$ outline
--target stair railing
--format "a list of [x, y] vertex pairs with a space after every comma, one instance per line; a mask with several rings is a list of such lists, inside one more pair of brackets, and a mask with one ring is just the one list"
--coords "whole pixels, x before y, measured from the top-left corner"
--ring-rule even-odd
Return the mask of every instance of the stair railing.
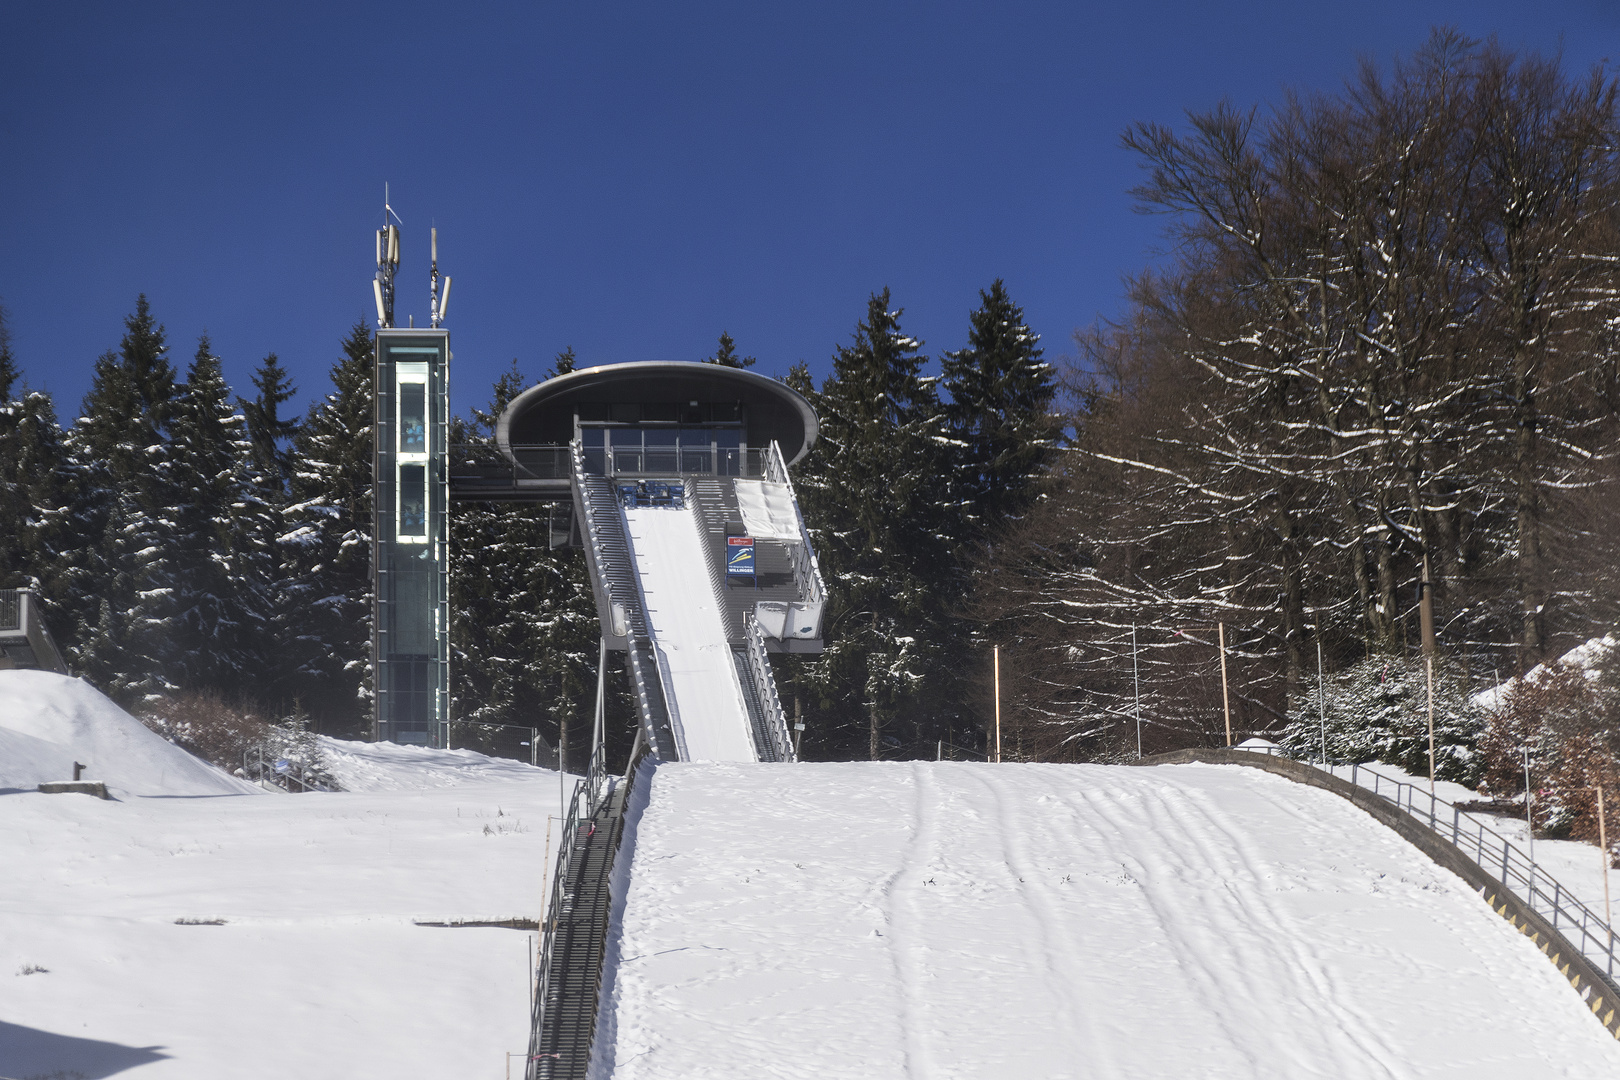
[[775, 761], [793, 763], [796, 759], [785, 713], [781, 704], [767, 653], [763, 631], [752, 612], [744, 612], [743, 620], [746, 645], [745, 657], [764, 712], [765, 727], [774, 745]]
[[[640, 714], [648, 743], [655, 754], [662, 755], [664, 749], [657, 739], [656, 718], [651, 691], [655, 679], [662, 692], [662, 672], [648, 672], [638, 650], [634, 624], [641, 610], [640, 592], [635, 583], [627, 532], [624, 573], [630, 576], [629, 582], [617, 580], [602, 544], [600, 523], [587, 481], [583, 443], [576, 439], [572, 445], [573, 482], [580, 496], [584, 519], [583, 531], [610, 607], [616, 603], [624, 606], [629, 624], [627, 656]], [[607, 486], [610, 497], [612, 493], [612, 480], [594, 477]], [[664, 693], [665, 710], [667, 715], [668, 694]], [[676, 750], [684, 756], [683, 747]]]
[[549, 1075], [549, 1062], [539, 1057], [547, 1008], [559, 989], [554, 980], [553, 954], [560, 921], [571, 913], [574, 898], [568, 887], [569, 875], [578, 850], [580, 833], [591, 825], [610, 793], [613, 779], [605, 770], [605, 748], [599, 745], [593, 751], [585, 777], [576, 782], [560, 838], [548, 898], [546, 916], [541, 925], [541, 940], [536, 969], [527, 1078], [539, 1080]]
[[785, 545], [793, 572], [795, 584], [807, 605], [813, 605], [816, 613], [816, 636], [820, 637], [820, 618], [825, 596], [825, 589], [816, 554], [779, 445], [773, 440], [765, 457], [765, 479], [786, 485], [794, 507], [800, 535], [799, 542]]

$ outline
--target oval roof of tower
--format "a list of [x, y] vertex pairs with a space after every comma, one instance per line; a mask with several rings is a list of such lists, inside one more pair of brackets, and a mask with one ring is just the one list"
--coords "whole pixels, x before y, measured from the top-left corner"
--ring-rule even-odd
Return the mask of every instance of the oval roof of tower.
[[513, 445], [565, 445], [573, 440], [576, 413], [582, 421], [657, 424], [705, 425], [742, 419], [748, 446], [764, 447], [776, 440], [787, 463], [799, 461], [815, 443], [819, 420], [806, 398], [780, 381], [747, 370], [700, 362], [652, 361], [607, 365], [577, 370], [541, 382], [514, 398], [497, 422], [496, 438], [500, 450], [510, 458]]

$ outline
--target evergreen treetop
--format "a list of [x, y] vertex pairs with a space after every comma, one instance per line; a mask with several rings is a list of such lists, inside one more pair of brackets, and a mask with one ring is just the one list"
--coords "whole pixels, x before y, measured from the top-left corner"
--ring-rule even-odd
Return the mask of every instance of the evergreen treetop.
[[285, 493], [293, 471], [294, 454], [292, 446], [299, 429], [299, 422], [296, 416], [281, 417], [279, 409], [294, 397], [297, 391], [287, 372], [280, 364], [277, 354], [272, 352], [265, 357], [251, 378], [257, 392], [252, 400], [237, 398], [244, 416], [254, 472], [273, 493]]
[[752, 368], [758, 362], [755, 357], [738, 355], [734, 341], [728, 333], [724, 332], [719, 335], [717, 352], [713, 355], [706, 358], [701, 362], [738, 369]]
[[968, 348], [942, 354], [942, 383], [950, 398], [943, 411], [958, 456], [953, 471], [956, 497], [972, 534], [981, 537], [994, 533], [1007, 520], [1024, 512], [1035, 496], [1037, 479], [1045, 472], [1052, 451], [1061, 441], [1061, 422], [1051, 411], [1056, 392], [1052, 366], [1043, 360], [1038, 336], [1026, 324], [1023, 310], [1011, 300], [1001, 279], [996, 279], [988, 290], [980, 290], [981, 304], [972, 314]]

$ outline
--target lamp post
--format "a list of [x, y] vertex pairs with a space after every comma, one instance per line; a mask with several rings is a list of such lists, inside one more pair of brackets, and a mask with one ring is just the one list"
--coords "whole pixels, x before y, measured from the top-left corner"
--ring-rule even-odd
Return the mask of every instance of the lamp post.
[[[1435, 789], [1435, 764], [1436, 758], [1434, 712], [1434, 678], [1433, 667], [1436, 648], [1435, 640], [1432, 587], [1428, 554], [1425, 550], [1422, 561], [1422, 576], [1420, 586], [1420, 623], [1426, 675], [1428, 706], [1429, 774], [1431, 798]], [[1527, 785], [1527, 806], [1529, 797]]]

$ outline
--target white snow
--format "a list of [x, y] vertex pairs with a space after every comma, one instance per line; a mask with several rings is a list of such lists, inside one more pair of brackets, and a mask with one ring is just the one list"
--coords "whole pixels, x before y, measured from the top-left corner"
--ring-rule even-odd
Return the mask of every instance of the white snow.
[[603, 1011], [593, 1076], [629, 1080], [696, 1077], [1277, 1077], [1596, 1077], [1620, 1070], [1620, 1048], [1545, 957], [1459, 880], [1340, 797], [1247, 768], [872, 763], [792, 766], [678, 764], [659, 767], [637, 825], [610, 948], [620, 960]]
[[708, 557], [694, 508], [628, 507], [623, 510], [629, 544], [645, 602], [647, 620], [672, 699], [669, 703], [677, 739], [686, 760], [751, 761], [758, 760], [732, 654], [725, 632], [723, 618], [707, 569]]
[[[558, 777], [540, 770], [492, 762], [479, 783], [460, 751], [447, 762], [428, 762], [422, 788], [388, 790], [253, 798], [136, 798], [112, 803], [81, 795], [0, 795], [0, 1077], [127, 1075], [132, 1080], [379, 1076], [433, 1080], [448, 1076], [504, 1076], [506, 1051], [523, 1052], [527, 1044], [531, 934], [503, 928], [432, 928], [413, 922], [541, 918], [548, 875], [548, 816], [557, 814]], [[435, 786], [434, 772], [461, 766], [459, 787]]]
[[[505, 1053], [527, 1048], [531, 934], [503, 928], [432, 928], [414, 923], [541, 918], [549, 879], [548, 818], [558, 813], [559, 779], [555, 773], [475, 753], [320, 740], [330, 766], [356, 791], [270, 796], [215, 771], [149, 732], [85, 683], [39, 672], [0, 671], [0, 1038], [0, 1077], [128, 1077], [132, 1080], [386, 1076], [402, 1079], [505, 1075]], [[74, 756], [111, 785], [118, 800], [32, 791], [34, 778], [65, 779]]]
[[[356, 742], [317, 736], [326, 767], [345, 792], [414, 790], [460, 786], [466, 784], [510, 781], [533, 782], [538, 770], [525, 763], [512, 759], [493, 757], [469, 750], [445, 750], [405, 744]], [[557, 776], [553, 770], [546, 775]]]
[[259, 793], [258, 789], [193, 756], [154, 733], [86, 682], [54, 673], [31, 670], [0, 670], [0, 795], [10, 790], [35, 790], [39, 783], [72, 780], [74, 761], [86, 766], [82, 779], [105, 782], [111, 796], [187, 796]]
[[[1540, 872], [1546, 875], [1538, 887], [1551, 890], [1546, 879], [1556, 880], [1564, 894], [1572, 895], [1601, 917], [1604, 905], [1604, 871], [1601, 851], [1596, 844], [1561, 840], [1535, 839], [1532, 845], [1522, 813], [1497, 814], [1464, 811], [1463, 820], [1478, 823], [1510, 842], [1527, 857], [1533, 857]], [[1391, 785], [1372, 780], [1374, 772], [1383, 778], [1411, 784], [1418, 790], [1412, 801], [1421, 814], [1426, 813], [1427, 777], [1414, 776], [1396, 765], [1378, 763], [1356, 769], [1356, 781], [1364, 788], [1394, 794]], [[1483, 800], [1483, 795], [1463, 785], [1445, 781], [1436, 781], [1436, 797], [1455, 806]], [[1620, 892], [1620, 871], [1611, 871], [1610, 894]], [[1350, 766], [1336, 766], [1330, 771], [1348, 781], [1353, 771]], [[1449, 826], [1449, 810], [1441, 820]], [[1403, 806], [1409, 798], [1402, 795]], [[1620, 898], [1611, 894], [1611, 901]]]

